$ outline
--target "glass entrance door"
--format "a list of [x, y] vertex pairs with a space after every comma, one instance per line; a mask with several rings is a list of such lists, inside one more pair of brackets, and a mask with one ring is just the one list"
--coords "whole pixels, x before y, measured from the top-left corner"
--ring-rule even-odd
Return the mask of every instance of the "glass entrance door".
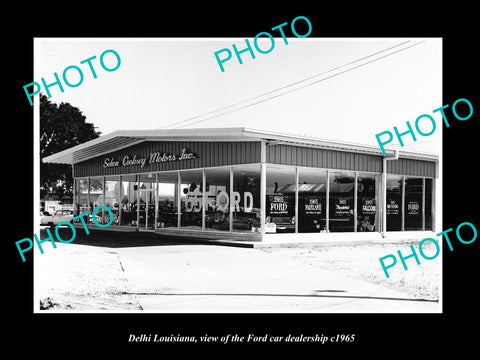
[[155, 230], [155, 219], [157, 199], [156, 200], [157, 194], [155, 188], [151, 189], [144, 189], [140, 188], [139, 190], [140, 206], [138, 214], [138, 226], [139, 230]]
[[157, 204], [157, 189], [156, 174], [151, 173], [139, 174], [138, 193], [138, 230], [154, 230], [156, 221], [155, 217]]

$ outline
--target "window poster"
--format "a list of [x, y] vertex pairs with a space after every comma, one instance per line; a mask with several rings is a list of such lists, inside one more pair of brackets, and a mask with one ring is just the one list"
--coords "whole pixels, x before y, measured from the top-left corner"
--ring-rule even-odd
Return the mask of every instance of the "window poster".
[[418, 201], [414, 200], [410, 200], [407, 205], [407, 211], [408, 215], [419, 215], [420, 211], [420, 205]]
[[270, 195], [266, 197], [268, 201], [267, 205], [268, 213], [270, 215], [289, 215], [294, 209], [294, 200], [293, 196], [285, 195]]
[[317, 196], [307, 196], [306, 198], [305, 196], [304, 211], [305, 215], [322, 215], [322, 198]]
[[376, 208], [375, 199], [361, 199], [362, 206], [361, 207], [362, 214], [367, 215], [375, 215], [376, 211]]
[[395, 199], [389, 199], [387, 202], [387, 215], [399, 215], [400, 206], [399, 202]]
[[335, 217], [349, 217], [351, 214], [351, 198], [347, 197], [339, 197], [335, 200], [337, 200], [335, 204]]

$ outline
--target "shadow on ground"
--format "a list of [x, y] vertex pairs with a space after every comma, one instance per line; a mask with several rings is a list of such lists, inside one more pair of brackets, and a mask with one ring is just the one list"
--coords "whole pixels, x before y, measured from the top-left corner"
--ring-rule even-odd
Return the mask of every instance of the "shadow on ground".
[[[292, 297], [315, 298], [331, 298], [354, 299], [390, 300], [395, 301], [405, 301], [438, 303], [438, 300], [426, 299], [421, 298], [403, 297], [379, 296], [357, 295], [337, 295], [333, 293], [347, 292], [344, 290], [316, 290], [314, 294], [301, 294], [279, 293], [163, 293], [141, 292], [124, 292], [121, 294], [149, 296], [147, 295], [156, 296], [183, 296], [187, 297], [192, 296], [214, 296], [237, 297]], [[329, 294], [318, 294], [324, 292]]]
[[[84, 230], [77, 228], [75, 238], [70, 242], [79, 245], [83, 245], [118, 248], [125, 247], [158, 246], [185, 245], [201, 245], [205, 243], [201, 241], [178, 237], [169, 237], [154, 233], [137, 231], [133, 232], [123, 232], [95, 230], [89, 230], [90, 234], [88, 236]], [[62, 227], [58, 229], [58, 234], [65, 242], [72, 238], [72, 230], [68, 227]], [[48, 238], [48, 234], [46, 229], [40, 229], [40, 234], [39, 241]], [[60, 242], [56, 236], [53, 228], [50, 231], [55, 241]]]

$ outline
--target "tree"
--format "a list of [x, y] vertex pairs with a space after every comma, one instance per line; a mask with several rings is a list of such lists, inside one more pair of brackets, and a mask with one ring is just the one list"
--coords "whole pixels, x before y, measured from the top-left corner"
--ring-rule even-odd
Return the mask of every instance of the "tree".
[[[40, 159], [50, 155], [64, 150], [93, 139], [99, 137], [100, 133], [96, 131], [93, 124], [86, 122], [86, 118], [78, 108], [63, 102], [58, 105], [50, 101], [46, 95], [40, 94]], [[72, 168], [70, 164], [57, 164], [43, 163], [41, 160], [40, 169], [40, 196], [42, 200], [49, 196], [53, 196], [60, 200], [67, 199], [71, 199], [73, 194], [73, 187]]]

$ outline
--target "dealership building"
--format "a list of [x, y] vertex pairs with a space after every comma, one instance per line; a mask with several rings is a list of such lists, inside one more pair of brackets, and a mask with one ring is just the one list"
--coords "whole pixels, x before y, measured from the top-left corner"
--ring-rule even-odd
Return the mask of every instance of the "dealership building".
[[104, 229], [113, 230], [149, 231], [172, 236], [239, 241], [294, 241], [307, 238], [319, 242], [347, 234], [349, 239], [369, 237], [381, 239], [397, 233], [439, 231], [438, 209], [440, 204], [437, 200], [439, 164], [437, 155], [388, 150], [385, 155], [376, 147], [242, 128], [216, 128], [212, 129], [137, 130], [117, 131], [44, 158], [43, 162], [71, 164], [73, 168], [74, 186], [74, 211], [76, 215], [91, 211], [100, 205], [108, 206], [113, 216], [102, 210], [93, 215], [98, 222], [112, 223]]

